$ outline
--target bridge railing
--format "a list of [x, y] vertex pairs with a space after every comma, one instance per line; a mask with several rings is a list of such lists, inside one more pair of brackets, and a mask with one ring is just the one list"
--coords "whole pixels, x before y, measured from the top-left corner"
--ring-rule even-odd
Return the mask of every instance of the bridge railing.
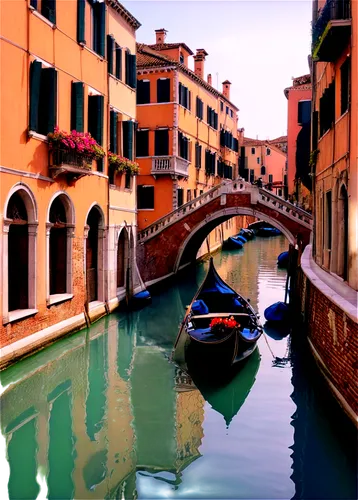
[[264, 203], [270, 205], [277, 210], [283, 211], [284, 213], [301, 221], [311, 226], [313, 219], [311, 214], [301, 208], [296, 206], [267, 190], [263, 188], [259, 188], [260, 201]]
[[214, 187], [208, 191], [179, 207], [165, 216], [157, 220], [145, 229], [138, 233], [138, 240], [140, 241], [147, 238], [161, 230], [165, 227], [186, 215], [186, 214], [207, 203], [214, 198], [215, 198], [226, 192], [225, 187], [230, 185], [230, 192], [240, 191], [245, 189], [245, 182], [240, 180], [234, 181], [224, 182]]

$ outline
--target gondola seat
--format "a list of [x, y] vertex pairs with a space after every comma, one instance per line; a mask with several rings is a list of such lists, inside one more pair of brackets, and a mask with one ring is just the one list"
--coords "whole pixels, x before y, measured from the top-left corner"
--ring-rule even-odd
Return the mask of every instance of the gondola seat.
[[196, 315], [200, 315], [207, 314], [209, 313], [209, 309], [205, 302], [203, 300], [199, 299], [199, 300], [194, 301], [192, 305], [192, 312]]
[[253, 340], [257, 338], [258, 334], [258, 330], [256, 329], [243, 328], [240, 332], [242, 337], [247, 340]]

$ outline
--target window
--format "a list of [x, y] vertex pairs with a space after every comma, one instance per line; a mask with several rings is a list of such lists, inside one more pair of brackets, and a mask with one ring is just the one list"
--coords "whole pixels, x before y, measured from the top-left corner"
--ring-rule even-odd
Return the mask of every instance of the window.
[[253, 183], [255, 179], [254, 173], [254, 169], [250, 169], [249, 173], [250, 175], [250, 183]]
[[138, 185], [137, 188], [137, 199], [138, 209], [154, 209], [154, 186], [148, 185]]
[[92, 8], [92, 49], [98, 54], [103, 57], [105, 56], [105, 32], [106, 20], [105, 16], [106, 12], [106, 6], [105, 2], [91, 2]]
[[201, 167], [202, 149], [202, 145], [201, 145], [198, 143], [196, 143], [195, 146], [195, 167], [198, 169], [202, 168]]
[[113, 58], [115, 43], [114, 37], [111, 35], [107, 35], [107, 69], [108, 73], [114, 75], [113, 70], [114, 66], [113, 62]]
[[97, 142], [98, 144], [102, 145], [103, 139], [103, 119], [104, 101], [104, 97], [100, 95], [89, 95], [88, 100], [88, 131]]
[[233, 118], [233, 111], [234, 110], [230, 109], [230, 117]]
[[188, 88], [181, 83], [179, 81], [179, 104], [186, 108], [190, 110], [191, 108], [191, 93]]
[[207, 123], [213, 128], [217, 130], [218, 128], [218, 116], [214, 109], [209, 106], [207, 106]]
[[198, 118], [202, 120], [203, 118], [203, 107], [204, 105], [202, 100], [198, 97], [196, 97], [196, 115]]
[[228, 116], [229, 112], [229, 108], [230, 107], [226, 106], [226, 113]]
[[53, 68], [43, 68], [41, 62], [37, 61], [32, 61], [30, 69], [30, 108], [29, 129], [40, 134], [45, 135], [53, 131], [57, 120], [57, 71]]
[[226, 147], [233, 150], [234, 151], [238, 152], [239, 146], [238, 141], [237, 139], [233, 137], [232, 133], [223, 129], [221, 129], [220, 136], [220, 146], [225, 147]]
[[220, 111], [223, 112], [224, 108], [224, 104], [221, 100], [220, 102]]
[[251, 150], [251, 154], [255, 154], [256, 150], [255, 152], [255, 147], [252, 147]]
[[182, 132], [178, 132], [178, 138], [179, 152], [179, 156], [185, 159], [189, 160], [189, 139], [182, 134]]
[[132, 175], [128, 172], [126, 172], [125, 177], [125, 189], [129, 190], [131, 189], [132, 179]]
[[193, 192], [193, 198], [194, 200], [197, 196], [197, 189], [194, 189]]
[[260, 157], [257, 157], [257, 164], [260, 164]]
[[278, 196], [282, 197], [282, 189], [278, 189]]
[[331, 127], [335, 119], [335, 82], [333, 81], [325, 91], [320, 99], [319, 108], [320, 118], [319, 116], [320, 124], [320, 136], [324, 135]]
[[118, 79], [122, 80], [122, 49], [116, 42], [115, 44], [115, 77]]
[[47, 19], [54, 24], [56, 23], [56, 0], [30, 0], [30, 5], [35, 9], [40, 11], [41, 15], [42, 15]]
[[72, 82], [71, 87], [71, 130], [75, 130], [78, 132], [84, 132], [84, 86], [82, 82]]
[[182, 188], [178, 188], [177, 191], [177, 203], [178, 207], [182, 206], [184, 202], [183, 200], [184, 198], [184, 190]]
[[261, 166], [261, 175], [266, 175], [266, 167], [265, 166]]
[[149, 130], [137, 130], [136, 135], [136, 156], [139, 157], [143, 157], [148, 156], [149, 152]]
[[211, 153], [210, 150], [206, 150], [205, 155], [205, 171], [206, 175], [213, 176], [215, 176], [215, 169], [216, 157], [216, 153]]
[[298, 104], [298, 124], [300, 125], [304, 125], [310, 123], [311, 119], [311, 101], [307, 100], [305, 101], [299, 101]]
[[184, 64], [184, 56], [181, 52], [180, 55], [180, 59], [179, 59], [181, 64]]
[[136, 55], [132, 55], [129, 50], [126, 50], [125, 55], [125, 83], [132, 88], [136, 88]]
[[333, 192], [330, 191], [326, 192], [326, 219], [325, 217], [326, 223], [325, 231], [326, 237], [326, 249], [330, 250], [331, 248], [332, 236], [332, 193]]
[[269, 174], [269, 183], [273, 183], [273, 175], [271, 174]]
[[165, 156], [169, 154], [169, 133], [168, 129], [160, 129], [155, 131], [155, 156]]
[[187, 202], [190, 202], [191, 200], [191, 191], [189, 188], [187, 191]]
[[266, 154], [267, 156], [271, 155], [271, 151], [270, 148], [266, 148]]
[[137, 93], [136, 91], [137, 97], [137, 104], [145, 104], [150, 103], [150, 81], [148, 80], [138, 80], [137, 83]]
[[168, 78], [161, 78], [157, 80], [157, 102], [159, 103], [163, 103], [170, 102], [170, 79]]
[[341, 115], [347, 111], [349, 106], [350, 94], [350, 58], [347, 58], [340, 68], [341, 91]]
[[200, 197], [203, 193], [203, 190], [200, 190], [200, 195], [199, 193]]
[[224, 177], [224, 165], [225, 165], [221, 158], [219, 158], [217, 162], [217, 175], [222, 178]]
[[128, 160], [133, 160], [133, 144], [134, 126], [134, 122], [133, 122], [129, 120], [127, 121], [123, 121], [122, 124], [123, 149], [123, 155], [124, 157], [130, 159]]

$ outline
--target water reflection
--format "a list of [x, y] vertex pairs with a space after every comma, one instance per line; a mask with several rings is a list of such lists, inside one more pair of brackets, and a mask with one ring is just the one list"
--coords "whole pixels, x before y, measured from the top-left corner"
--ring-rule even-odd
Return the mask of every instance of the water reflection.
[[[213, 389], [197, 378], [193, 381], [167, 361], [185, 310], [206, 273], [207, 263], [181, 276], [178, 284], [153, 294], [152, 307], [128, 314], [112, 315], [97, 322], [90, 329], [63, 340], [13, 366], [0, 374], [3, 391], [1, 398], [1, 430], [6, 439], [7, 457], [9, 465], [8, 490], [10, 499], [37, 498], [40, 490], [39, 478], [44, 477], [49, 498], [97, 499], [102, 498], [162, 498], [167, 496], [193, 498], [356, 498], [354, 467], [355, 457], [348, 456], [344, 442], [353, 443], [352, 436], [346, 441], [338, 435], [329, 400], [318, 383], [319, 375], [308, 370], [307, 353], [292, 359], [292, 381], [290, 363], [273, 367], [268, 345], [261, 338], [259, 348], [227, 386]], [[285, 273], [276, 268], [276, 256], [287, 247], [284, 238], [249, 241], [240, 255], [223, 252], [215, 256], [215, 264], [224, 279], [252, 302], [261, 311], [284, 294]], [[273, 334], [268, 341], [276, 356], [284, 357], [289, 343], [287, 338], [275, 339]]]

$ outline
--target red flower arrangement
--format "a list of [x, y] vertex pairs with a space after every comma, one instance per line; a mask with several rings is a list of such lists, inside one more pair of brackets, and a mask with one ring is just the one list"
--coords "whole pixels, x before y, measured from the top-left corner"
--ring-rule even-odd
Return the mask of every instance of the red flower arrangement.
[[230, 329], [231, 330], [240, 326], [240, 325], [232, 316], [229, 318], [214, 318], [209, 325], [212, 331], [217, 334], [228, 334]]

